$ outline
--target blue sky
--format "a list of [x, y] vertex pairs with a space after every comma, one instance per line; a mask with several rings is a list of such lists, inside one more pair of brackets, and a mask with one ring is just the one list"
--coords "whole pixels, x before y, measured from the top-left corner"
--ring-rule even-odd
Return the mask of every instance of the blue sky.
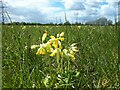
[[7, 6], [6, 10], [7, 10], [12, 20], [12, 21], [25, 22], [35, 22], [44, 23], [55, 22], [53, 23], [65, 22], [64, 18], [65, 18], [64, 12], [66, 12], [67, 20], [68, 20], [72, 23], [76, 22], [76, 18], [78, 18], [77, 21], [79, 22], [83, 22], [83, 23], [90, 20], [94, 20], [99, 18], [102, 17], [107, 17], [109, 19], [114, 20], [115, 12], [115, 8], [117, 8], [117, 7], [116, 3], [120, 0], [3, 0], [8, 3], [6, 4]]

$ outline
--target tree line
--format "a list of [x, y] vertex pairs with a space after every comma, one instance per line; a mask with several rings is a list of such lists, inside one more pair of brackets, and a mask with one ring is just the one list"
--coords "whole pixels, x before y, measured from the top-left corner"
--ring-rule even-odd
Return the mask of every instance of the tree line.
[[71, 23], [68, 21], [67, 21], [63, 23], [54, 23], [52, 22], [44, 24], [40, 23], [33, 22], [29, 23], [31, 22], [16, 22], [8, 23], [4, 23], [7, 25], [115, 25], [116, 24], [120, 25], [120, 21], [116, 22], [113, 24], [113, 21], [112, 20], [108, 20], [106, 17], [102, 17], [96, 20], [90, 21], [88, 21], [83, 24], [79, 22], [78, 24], [78, 22], [72, 23]]

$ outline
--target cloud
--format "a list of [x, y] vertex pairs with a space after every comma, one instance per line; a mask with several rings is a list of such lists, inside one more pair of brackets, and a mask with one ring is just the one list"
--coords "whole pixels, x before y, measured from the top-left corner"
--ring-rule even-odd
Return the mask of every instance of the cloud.
[[105, 1], [103, 0], [87, 0], [85, 3], [86, 7], [93, 8], [100, 8], [101, 4]]
[[[67, 19], [71, 22], [75, 22], [77, 16], [79, 19], [79, 21], [85, 21], [95, 19], [100, 17], [103, 16], [107, 17], [111, 19], [114, 17], [115, 11], [115, 6], [117, 6], [115, 2], [117, 2], [120, 0], [3, 0], [8, 3], [7, 6], [6, 10], [8, 11], [13, 21], [17, 21], [34, 22], [46, 23], [51, 22], [60, 22], [60, 21], [64, 22], [64, 17], [65, 17], [64, 13], [65, 11], [67, 15]], [[78, 16], [77, 14], [78, 12]]]
[[117, 4], [120, 0], [107, 0], [105, 1], [109, 3], [109, 5], [113, 5]]
[[84, 10], [85, 9], [84, 4], [82, 0], [81, 1], [77, 0], [64, 0], [62, 1], [66, 9], [71, 10]]
[[[37, 1], [29, 0], [16, 0], [14, 3], [12, 0], [8, 0], [8, 6], [9, 6], [8, 10], [12, 19], [14, 20], [12, 21], [23, 21], [38, 22], [42, 23], [49, 22], [47, 21], [50, 16], [56, 16], [56, 14], [53, 14], [61, 10], [61, 8], [59, 7], [51, 7], [50, 4], [49, 0], [35, 0]], [[25, 18], [20, 18], [23, 17]], [[50, 22], [50, 19], [49, 20]]]
[[37, 1], [31, 0], [3, 0], [9, 4], [9, 6], [16, 7], [14, 8], [19, 7], [32, 8], [36, 8], [37, 9], [41, 7], [45, 7], [49, 5], [49, 0], [35, 0]]
[[85, 8], [83, 3], [81, 2], [77, 2], [73, 4], [70, 8], [70, 10], [84, 10]]
[[115, 8], [113, 6], [107, 5], [103, 5], [102, 7], [101, 5], [100, 15], [110, 16], [114, 16], [115, 14]]
[[22, 21], [29, 22], [39, 22], [42, 23], [40, 22], [45, 23], [45, 19], [46, 15], [38, 10], [36, 10], [38, 9], [34, 10], [31, 8], [19, 7], [13, 8], [15, 7], [11, 7], [6, 11], [10, 11], [7, 13], [9, 13], [12, 20], [15, 21], [24, 22]]

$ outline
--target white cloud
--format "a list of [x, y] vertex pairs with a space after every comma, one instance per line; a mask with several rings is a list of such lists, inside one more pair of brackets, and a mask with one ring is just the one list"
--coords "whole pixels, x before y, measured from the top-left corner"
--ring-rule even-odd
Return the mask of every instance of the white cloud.
[[85, 9], [84, 5], [83, 4], [84, 0], [62, 0], [63, 3], [66, 9], [75, 10], [81, 10]]
[[13, 14], [10, 14], [10, 15], [12, 18], [11, 17], [12, 21], [12, 22], [19, 21], [20, 22], [24, 21], [27, 22], [28, 21], [27, 18], [29, 17], [25, 17], [21, 15], [18, 16]]
[[[110, 18], [114, 17], [114, 13], [115, 13], [114, 9], [115, 5], [115, 2], [117, 2], [120, 0], [4, 0], [4, 1], [9, 3], [7, 4], [9, 8], [6, 9], [9, 11], [9, 12], [12, 19], [18, 21], [23, 21], [38, 22], [42, 23], [49, 22], [53, 22], [51, 21], [57, 22], [55, 21], [60, 21], [60, 17], [62, 22], [63, 20], [64, 22], [64, 13], [66, 10], [67, 17], [69, 21], [74, 22], [76, 21], [76, 14], [78, 11], [78, 16], [81, 21], [86, 20], [90, 20], [95, 19], [101, 16], [105, 16], [109, 18]], [[52, 7], [51, 2], [61, 2], [61, 5], [62, 3], [64, 7], [60, 7], [59, 5], [53, 6]]]
[[49, 5], [49, 0], [35, 0], [37, 1], [31, 0], [3, 0], [5, 1], [11, 6], [17, 8], [15, 7], [19, 7], [32, 8], [36, 8], [45, 7]]
[[108, 3], [113, 5], [114, 3], [118, 3], [120, 0], [106, 0], [107, 3], [108, 1]]
[[108, 5], [105, 5], [101, 6], [100, 14], [103, 15], [107, 15], [111, 16], [115, 15], [115, 8], [112, 6]]
[[101, 9], [99, 15], [101, 17], [105, 17], [109, 19], [114, 20], [115, 18], [115, 13], [118, 13], [115, 11], [115, 7], [111, 5], [105, 5], [101, 6]]

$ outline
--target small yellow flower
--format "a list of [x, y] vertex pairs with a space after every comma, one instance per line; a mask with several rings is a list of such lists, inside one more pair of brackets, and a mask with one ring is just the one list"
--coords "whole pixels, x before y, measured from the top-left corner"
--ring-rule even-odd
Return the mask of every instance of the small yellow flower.
[[50, 55], [51, 57], [56, 56], [54, 55], [58, 53], [58, 49], [55, 49], [55, 51], [54, 49]]
[[51, 42], [49, 42], [45, 44], [45, 48], [47, 52], [51, 52], [53, 49], [50, 43]]
[[73, 50], [69, 50], [71, 55], [75, 55], [75, 52]]
[[64, 32], [63, 31], [60, 35], [60, 37], [64, 36]]
[[55, 37], [51, 35], [50, 37], [51, 39], [55, 39]]
[[62, 46], [60, 41], [58, 41], [59, 48], [62, 49]]
[[42, 44], [46, 38], [48, 34], [48, 32], [45, 32], [42, 37]]
[[78, 43], [73, 43], [70, 48], [71, 48], [72, 51], [77, 52], [78, 52], [78, 50], [76, 46], [74, 46]]
[[73, 55], [71, 56], [72, 60], [75, 60], [75, 56]]
[[66, 56], [68, 52], [68, 50], [67, 49], [63, 49], [63, 52]]
[[42, 47], [40, 47], [36, 53], [37, 54], [46, 54], [46, 50]]
[[52, 45], [54, 48], [58, 48], [58, 40], [56, 39], [53, 43]]
[[60, 37], [60, 34], [57, 34], [57, 37]]
[[64, 41], [64, 38], [60, 38], [61, 41]]
[[36, 49], [34, 48], [39, 47], [39, 45], [33, 45], [32, 44], [31, 49]]
[[72, 59], [73, 60], [75, 60], [75, 55], [74, 57], [75, 53], [71, 50], [63, 49], [63, 52], [65, 56], [65, 57], [69, 58], [68, 57]]

